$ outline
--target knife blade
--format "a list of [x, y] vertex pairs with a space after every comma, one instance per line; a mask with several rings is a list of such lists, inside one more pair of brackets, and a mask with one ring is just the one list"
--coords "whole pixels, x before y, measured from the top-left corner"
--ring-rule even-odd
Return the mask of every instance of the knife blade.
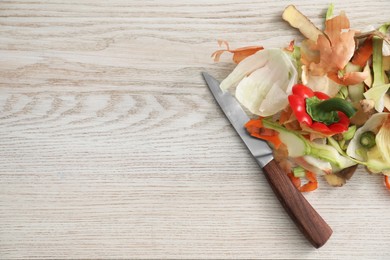
[[332, 230], [325, 221], [314, 209], [301, 193], [293, 185], [286, 173], [280, 167], [273, 157], [272, 150], [265, 141], [251, 137], [246, 131], [244, 125], [250, 119], [239, 103], [228, 91], [222, 91], [217, 80], [207, 73], [203, 72], [202, 74], [207, 84], [215, 99], [226, 116], [261, 168], [273, 191], [288, 214], [303, 234], [315, 248], [319, 248], [325, 244], [332, 234]]

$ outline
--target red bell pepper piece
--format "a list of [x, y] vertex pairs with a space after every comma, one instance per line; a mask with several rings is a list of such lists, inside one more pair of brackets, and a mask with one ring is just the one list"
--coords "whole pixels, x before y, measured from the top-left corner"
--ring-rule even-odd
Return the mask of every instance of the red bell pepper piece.
[[[315, 92], [311, 89], [301, 84], [295, 84], [292, 89], [292, 94], [288, 96], [289, 103], [299, 123], [304, 125], [310, 128], [314, 131], [326, 135], [331, 135], [343, 132], [347, 130], [350, 122], [349, 118], [344, 112], [338, 111], [339, 107], [334, 109], [327, 107], [326, 111], [321, 111], [321, 113], [330, 113], [334, 111], [337, 111], [338, 120], [335, 122], [328, 125], [322, 122], [316, 121], [307, 111], [307, 107], [306, 100], [309, 98], [316, 97], [323, 102], [330, 99], [330, 97], [324, 93], [320, 92]], [[341, 99], [334, 102], [348, 102]]]

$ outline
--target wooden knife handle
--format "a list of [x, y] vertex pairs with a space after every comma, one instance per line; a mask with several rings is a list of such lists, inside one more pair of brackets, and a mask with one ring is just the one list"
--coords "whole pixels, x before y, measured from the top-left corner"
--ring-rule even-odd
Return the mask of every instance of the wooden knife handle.
[[332, 230], [324, 220], [314, 209], [297, 188], [293, 186], [292, 182], [284, 171], [283, 171], [275, 160], [271, 160], [267, 165], [263, 167], [263, 171], [266, 176], [268, 181], [279, 200], [289, 215], [301, 231], [315, 248], [319, 248], [325, 244], [332, 234]]

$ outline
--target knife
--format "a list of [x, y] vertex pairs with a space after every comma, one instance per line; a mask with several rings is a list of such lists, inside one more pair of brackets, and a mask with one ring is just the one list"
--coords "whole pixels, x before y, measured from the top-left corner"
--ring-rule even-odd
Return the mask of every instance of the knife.
[[325, 244], [332, 234], [332, 230], [324, 220], [314, 209], [297, 188], [292, 183], [287, 175], [279, 166], [273, 157], [272, 150], [265, 141], [251, 137], [247, 132], [244, 126], [250, 119], [236, 99], [227, 91], [222, 91], [217, 80], [204, 71], [202, 74], [209, 88], [220, 107], [261, 168], [275, 194], [286, 211], [302, 233], [315, 248], [319, 248]]

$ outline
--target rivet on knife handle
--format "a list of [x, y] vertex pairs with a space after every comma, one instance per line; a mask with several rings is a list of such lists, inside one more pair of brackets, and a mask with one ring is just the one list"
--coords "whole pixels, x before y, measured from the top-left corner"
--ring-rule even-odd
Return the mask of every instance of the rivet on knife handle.
[[241, 106], [235, 98], [227, 92], [223, 92], [219, 86], [219, 82], [207, 73], [202, 73], [203, 76], [212, 93], [222, 110], [257, 162], [263, 169], [268, 181], [279, 200], [289, 215], [306, 237], [313, 245], [314, 247], [318, 248], [325, 244], [333, 232], [328, 225], [312, 207], [304, 197], [293, 185], [285, 172], [283, 172], [273, 158], [272, 150], [265, 141], [253, 138], [246, 132], [244, 125], [249, 121], [249, 117], [243, 110]]

